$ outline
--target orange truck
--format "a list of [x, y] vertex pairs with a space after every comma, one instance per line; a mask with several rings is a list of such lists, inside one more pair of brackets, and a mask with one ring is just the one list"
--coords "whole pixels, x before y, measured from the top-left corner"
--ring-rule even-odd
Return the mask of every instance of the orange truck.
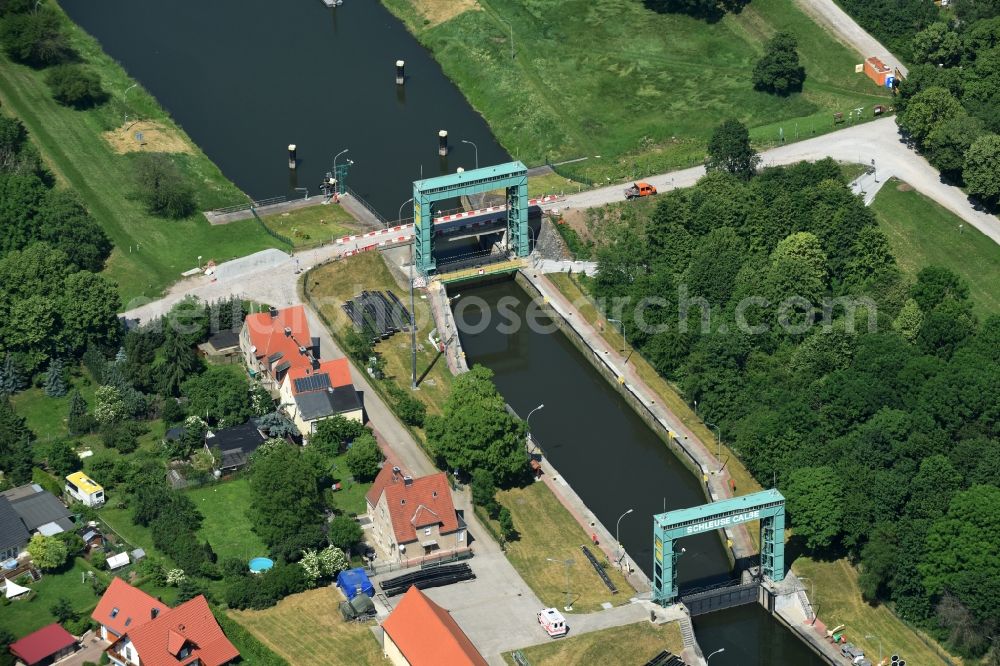
[[657, 191], [655, 187], [648, 183], [641, 181], [637, 181], [631, 186], [625, 189], [624, 193], [627, 200], [631, 200], [641, 197], [656, 195]]

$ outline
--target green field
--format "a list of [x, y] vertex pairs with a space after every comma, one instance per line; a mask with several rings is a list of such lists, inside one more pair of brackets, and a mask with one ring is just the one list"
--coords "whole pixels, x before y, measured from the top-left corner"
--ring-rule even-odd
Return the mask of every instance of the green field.
[[343, 236], [352, 234], [361, 228], [356, 221], [342, 206], [331, 204], [310, 206], [285, 213], [264, 217], [263, 222], [269, 229], [290, 239], [295, 247], [312, 246]]
[[135, 196], [131, 172], [132, 156], [116, 152], [103, 134], [124, 125], [125, 114], [162, 125], [165, 148], [174, 150], [174, 157], [195, 186], [199, 207], [204, 210], [245, 201], [246, 197], [211, 162], [141, 87], [125, 92], [135, 82], [83, 30], [73, 25], [69, 30], [72, 45], [99, 74], [111, 99], [96, 109], [77, 111], [55, 103], [44, 80], [45, 72], [16, 64], [0, 54], [0, 99], [4, 113], [15, 115], [23, 122], [62, 186], [76, 191], [116, 245], [105, 272], [118, 283], [124, 300], [139, 296], [157, 297], [166, 286], [180, 278], [180, 273], [197, 265], [199, 256], [219, 262], [281, 244], [270, 237], [252, 220], [212, 227], [200, 213], [182, 220], [165, 220], [149, 215]]
[[250, 490], [247, 478], [240, 478], [236, 480], [213, 484], [197, 489], [189, 491], [189, 495], [205, 519], [198, 533], [199, 539], [209, 542], [221, 561], [226, 558], [231, 557], [246, 561], [254, 557], [267, 555], [267, 548], [252, 530], [245, 512], [250, 503]]
[[[643, 664], [664, 650], [680, 655], [683, 645], [680, 629], [676, 622], [660, 625], [654, 625], [644, 622], [589, 633], [577, 636], [572, 636], [572, 620], [570, 620], [570, 637], [520, 650], [532, 666], [560, 666], [567, 664]], [[511, 653], [502, 655], [508, 664], [516, 664]]]
[[993, 240], [928, 198], [896, 180], [890, 180], [878, 193], [872, 205], [880, 226], [888, 237], [894, 254], [900, 267], [908, 276], [915, 277], [919, 270], [929, 265], [938, 265], [950, 269], [968, 282], [974, 310], [981, 319], [1000, 312], [1000, 248]]
[[[543, 2], [539, 0], [468, 0], [444, 3], [437, 0], [382, 0], [431, 51], [512, 155], [532, 165], [587, 156], [589, 160], [562, 167], [563, 172], [585, 182], [625, 179], [702, 162], [710, 131], [722, 120], [735, 115], [753, 130], [753, 137], [760, 147], [778, 142], [781, 128], [787, 141], [832, 129], [832, 113], [864, 106], [870, 118], [872, 105], [889, 100], [887, 94], [853, 69], [862, 58], [832, 38], [797, 8], [793, 0], [754, 0], [742, 12], [712, 23], [684, 16], [654, 13], [637, 0]], [[782, 29], [796, 36], [807, 77], [803, 93], [780, 97], [752, 90], [751, 72], [768, 38]], [[516, 56], [511, 59], [511, 38]]]
[[15, 601], [0, 610], [0, 625], [11, 632], [17, 637], [21, 637], [56, 621], [49, 608], [61, 597], [68, 599], [74, 609], [81, 615], [89, 615], [97, 604], [98, 598], [89, 582], [82, 582], [82, 577], [86, 571], [95, 571], [84, 559], [76, 558], [72, 566], [61, 572], [44, 574], [40, 581], [26, 585], [34, 592], [34, 596], [28, 600]]

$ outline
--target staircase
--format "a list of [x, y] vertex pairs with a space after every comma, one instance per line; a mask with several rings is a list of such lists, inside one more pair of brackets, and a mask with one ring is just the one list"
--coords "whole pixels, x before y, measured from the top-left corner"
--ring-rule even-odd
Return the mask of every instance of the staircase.
[[697, 649], [696, 642], [691, 621], [689, 616], [686, 615], [678, 620], [681, 632], [684, 648]]

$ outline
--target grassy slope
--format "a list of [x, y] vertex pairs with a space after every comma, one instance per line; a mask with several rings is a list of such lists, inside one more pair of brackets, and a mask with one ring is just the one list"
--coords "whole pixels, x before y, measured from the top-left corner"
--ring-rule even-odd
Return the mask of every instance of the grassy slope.
[[[655, 14], [633, 0], [542, 2], [538, 0], [479, 0], [484, 11], [467, 11], [439, 25], [425, 24], [419, 10], [423, 0], [382, 0], [433, 52], [445, 70], [490, 124], [500, 141], [516, 157], [532, 164], [591, 155], [590, 161], [565, 166], [567, 172], [589, 181], [630, 178], [637, 173], [654, 173], [701, 161], [708, 134], [721, 120], [734, 114], [752, 128], [760, 145], [777, 141], [779, 127], [784, 127], [786, 140], [830, 129], [832, 113], [885, 101], [885, 94], [853, 70], [860, 58], [833, 39], [795, 7], [793, 0], [755, 0], [743, 12], [711, 25], [685, 16]], [[781, 29], [796, 34], [807, 77], [804, 93], [781, 98], [752, 90], [751, 68], [762, 52], [764, 40]], [[513, 26], [516, 58], [511, 62], [507, 21]]]
[[[675, 623], [656, 625], [644, 622], [593, 632], [578, 636], [572, 636], [572, 620], [570, 620], [570, 637], [521, 650], [532, 666], [561, 666], [565, 664], [643, 664], [664, 649], [678, 655], [683, 648], [679, 626]], [[516, 664], [511, 654], [507, 653], [503, 656], [507, 664]]]
[[[581, 551], [580, 545], [589, 543], [589, 537], [544, 483], [537, 482], [525, 488], [501, 491], [497, 499], [510, 510], [515, 528], [522, 538], [507, 544], [506, 554], [511, 563], [546, 606], [562, 607], [566, 601], [565, 565], [547, 562], [550, 557], [561, 561], [572, 559], [574, 563], [570, 568], [570, 591], [576, 613], [600, 610], [602, 601], [619, 605], [627, 602], [633, 591], [620, 571], [611, 566], [606, 569], [619, 591], [616, 596], [611, 593]], [[589, 545], [599, 561], [606, 561], [599, 551]]]
[[204, 517], [203, 525], [198, 532], [199, 539], [209, 541], [220, 560], [229, 557], [235, 557], [244, 561], [267, 554], [267, 549], [263, 543], [251, 529], [246, 513], [250, 503], [250, 488], [246, 478], [211, 485], [190, 491], [188, 494]]
[[[250, 220], [212, 228], [200, 213], [179, 221], [153, 218], [134, 197], [129, 157], [114, 153], [101, 134], [123, 123], [124, 112], [159, 121], [183, 135], [182, 131], [140, 86], [128, 93], [127, 105], [122, 102], [123, 92], [134, 82], [117, 63], [101, 51], [98, 43], [68, 20], [73, 46], [100, 75], [112, 98], [100, 108], [84, 111], [70, 110], [54, 102], [44, 81], [44, 73], [16, 64], [0, 54], [0, 97], [5, 113], [16, 115], [25, 124], [60, 183], [75, 190], [117, 246], [106, 268], [106, 275], [118, 282], [122, 297], [155, 296], [197, 262], [198, 255], [221, 261], [277, 245], [275, 241]], [[246, 200], [244, 196], [184, 134], [191, 153], [177, 157], [186, 173], [196, 185], [199, 208], [207, 209]]]
[[948, 268], [965, 279], [970, 288], [970, 294], [976, 314], [982, 319], [992, 314], [1000, 314], [1000, 250], [995, 242], [947, 210], [918, 192], [901, 187], [898, 181], [892, 180], [878, 193], [872, 206], [880, 226], [888, 237], [897, 261], [904, 272], [913, 277], [923, 268], [929, 265], [938, 265]]
[[248, 629], [260, 641], [296, 666], [373, 666], [384, 663], [380, 648], [367, 624], [343, 621], [337, 606], [342, 599], [335, 587], [324, 587], [285, 598], [273, 608], [260, 611], [230, 611], [229, 616]]

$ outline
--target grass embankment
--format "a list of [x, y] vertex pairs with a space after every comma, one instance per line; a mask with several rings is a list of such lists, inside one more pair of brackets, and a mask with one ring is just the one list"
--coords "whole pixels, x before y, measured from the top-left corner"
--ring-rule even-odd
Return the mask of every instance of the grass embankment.
[[881, 228], [887, 236], [898, 264], [905, 274], [913, 278], [923, 267], [937, 265], [950, 269], [968, 283], [974, 311], [982, 319], [990, 315], [1000, 313], [1000, 251], [994, 241], [949, 211], [904, 183], [892, 178], [876, 195], [872, 207]]
[[340, 205], [330, 204], [309, 206], [284, 213], [263, 217], [262, 221], [269, 229], [290, 239], [296, 248], [321, 244], [340, 237], [356, 233], [361, 227], [353, 217]]
[[189, 496], [205, 518], [198, 532], [199, 539], [210, 543], [220, 560], [230, 557], [234, 557], [246, 562], [251, 558], [268, 554], [267, 548], [256, 534], [252, 531], [246, 512], [250, 504], [251, 498], [249, 483], [245, 477], [234, 480], [210, 485], [189, 491]]
[[[358, 295], [363, 290], [392, 291], [409, 309], [409, 294], [405, 286], [396, 280], [379, 252], [369, 252], [319, 267], [308, 274], [305, 288], [322, 315], [331, 326], [331, 333], [343, 349], [344, 337], [352, 324], [341, 307], [344, 302]], [[415, 320], [417, 324], [417, 370], [418, 378], [430, 367], [429, 371], [420, 384], [420, 390], [412, 394], [426, 405], [429, 414], [440, 413], [451, 386], [451, 376], [445, 361], [429, 343], [427, 337], [434, 325], [429, 306], [422, 291], [415, 298]], [[401, 332], [375, 345], [375, 349], [386, 361], [386, 376], [400, 387], [409, 391], [411, 375], [410, 333]]]
[[811, 579], [802, 583], [811, 594], [814, 584], [816, 592], [812, 601], [819, 618], [830, 628], [844, 623], [846, 639], [862, 648], [868, 658], [875, 664], [879, 651], [879, 640], [868, 636], [880, 637], [883, 656], [897, 654], [908, 663], [932, 666], [936, 664], [963, 664], [963, 660], [945, 652], [930, 638], [903, 622], [885, 606], [873, 607], [863, 600], [857, 582], [857, 572], [846, 559], [829, 562], [815, 561], [805, 557], [798, 557], [792, 567], [795, 574]]
[[296, 666], [362, 666], [382, 664], [384, 660], [377, 641], [366, 623], [344, 622], [337, 606], [342, 599], [335, 587], [324, 587], [285, 598], [272, 608], [260, 611], [229, 611], [228, 615], [250, 631], [261, 642]]
[[[655, 626], [645, 621], [634, 624], [573, 636], [570, 626], [570, 637], [520, 650], [532, 666], [562, 666], [566, 664], [643, 664], [664, 650], [679, 654], [683, 647], [680, 629], [676, 622]], [[504, 653], [505, 662], [512, 665], [516, 664], [511, 653]]]
[[130, 151], [144, 150], [135, 141], [132, 127], [125, 129], [125, 116], [154, 123], [173, 140], [151, 147], [180, 150], [171, 154], [195, 187], [199, 208], [205, 210], [247, 200], [140, 85], [125, 93], [135, 83], [119, 65], [103, 52], [96, 41], [63, 15], [72, 46], [99, 75], [111, 99], [98, 108], [80, 111], [56, 104], [44, 80], [45, 71], [17, 65], [0, 54], [0, 98], [5, 112], [17, 116], [31, 132], [31, 138], [62, 185], [76, 191], [116, 246], [104, 272], [118, 283], [124, 301], [139, 296], [155, 297], [180, 277], [180, 273], [197, 265], [198, 256], [219, 262], [271, 247], [285, 247], [265, 233], [253, 219], [212, 227], [199, 212], [183, 220], [168, 220], [150, 216], [135, 195], [132, 173], [133, 153], [124, 154], [120, 134], [128, 135], [125, 144]]
[[[831, 114], [864, 107], [869, 118], [873, 104], [889, 102], [889, 95], [853, 69], [862, 58], [841, 44], [800, 11], [793, 0], [755, 0], [741, 11], [714, 23], [674, 14], [659, 14], [632, 0], [533, 2], [526, 0], [484, 0], [456, 3], [443, 13], [437, 0], [382, 0], [435, 56], [512, 155], [532, 165], [587, 156], [588, 160], [562, 166], [559, 171], [582, 182], [620, 181], [702, 162], [712, 128], [733, 115], [749, 126], [759, 148], [778, 143], [781, 129], [787, 142], [833, 129]], [[798, 40], [800, 57], [808, 75], [803, 92], [782, 98], [752, 89], [752, 69], [763, 52], [765, 42], [777, 31], [790, 31]]]
[[[566, 604], [566, 565], [561, 562], [572, 560], [569, 570], [570, 597], [575, 612], [588, 612], [600, 610], [603, 601], [618, 605], [628, 602], [634, 591], [620, 571], [609, 564], [606, 571], [618, 589], [618, 594], [612, 594], [581, 550], [580, 545], [586, 543], [600, 563], [608, 561], [599, 548], [591, 545], [589, 536], [543, 482], [536, 482], [524, 488], [500, 491], [497, 496], [498, 501], [510, 511], [519, 539], [507, 543], [506, 554], [510, 562], [529, 586], [546, 606], [561, 608]], [[500, 526], [491, 520], [497, 531]], [[560, 562], [548, 562], [548, 557]]]

